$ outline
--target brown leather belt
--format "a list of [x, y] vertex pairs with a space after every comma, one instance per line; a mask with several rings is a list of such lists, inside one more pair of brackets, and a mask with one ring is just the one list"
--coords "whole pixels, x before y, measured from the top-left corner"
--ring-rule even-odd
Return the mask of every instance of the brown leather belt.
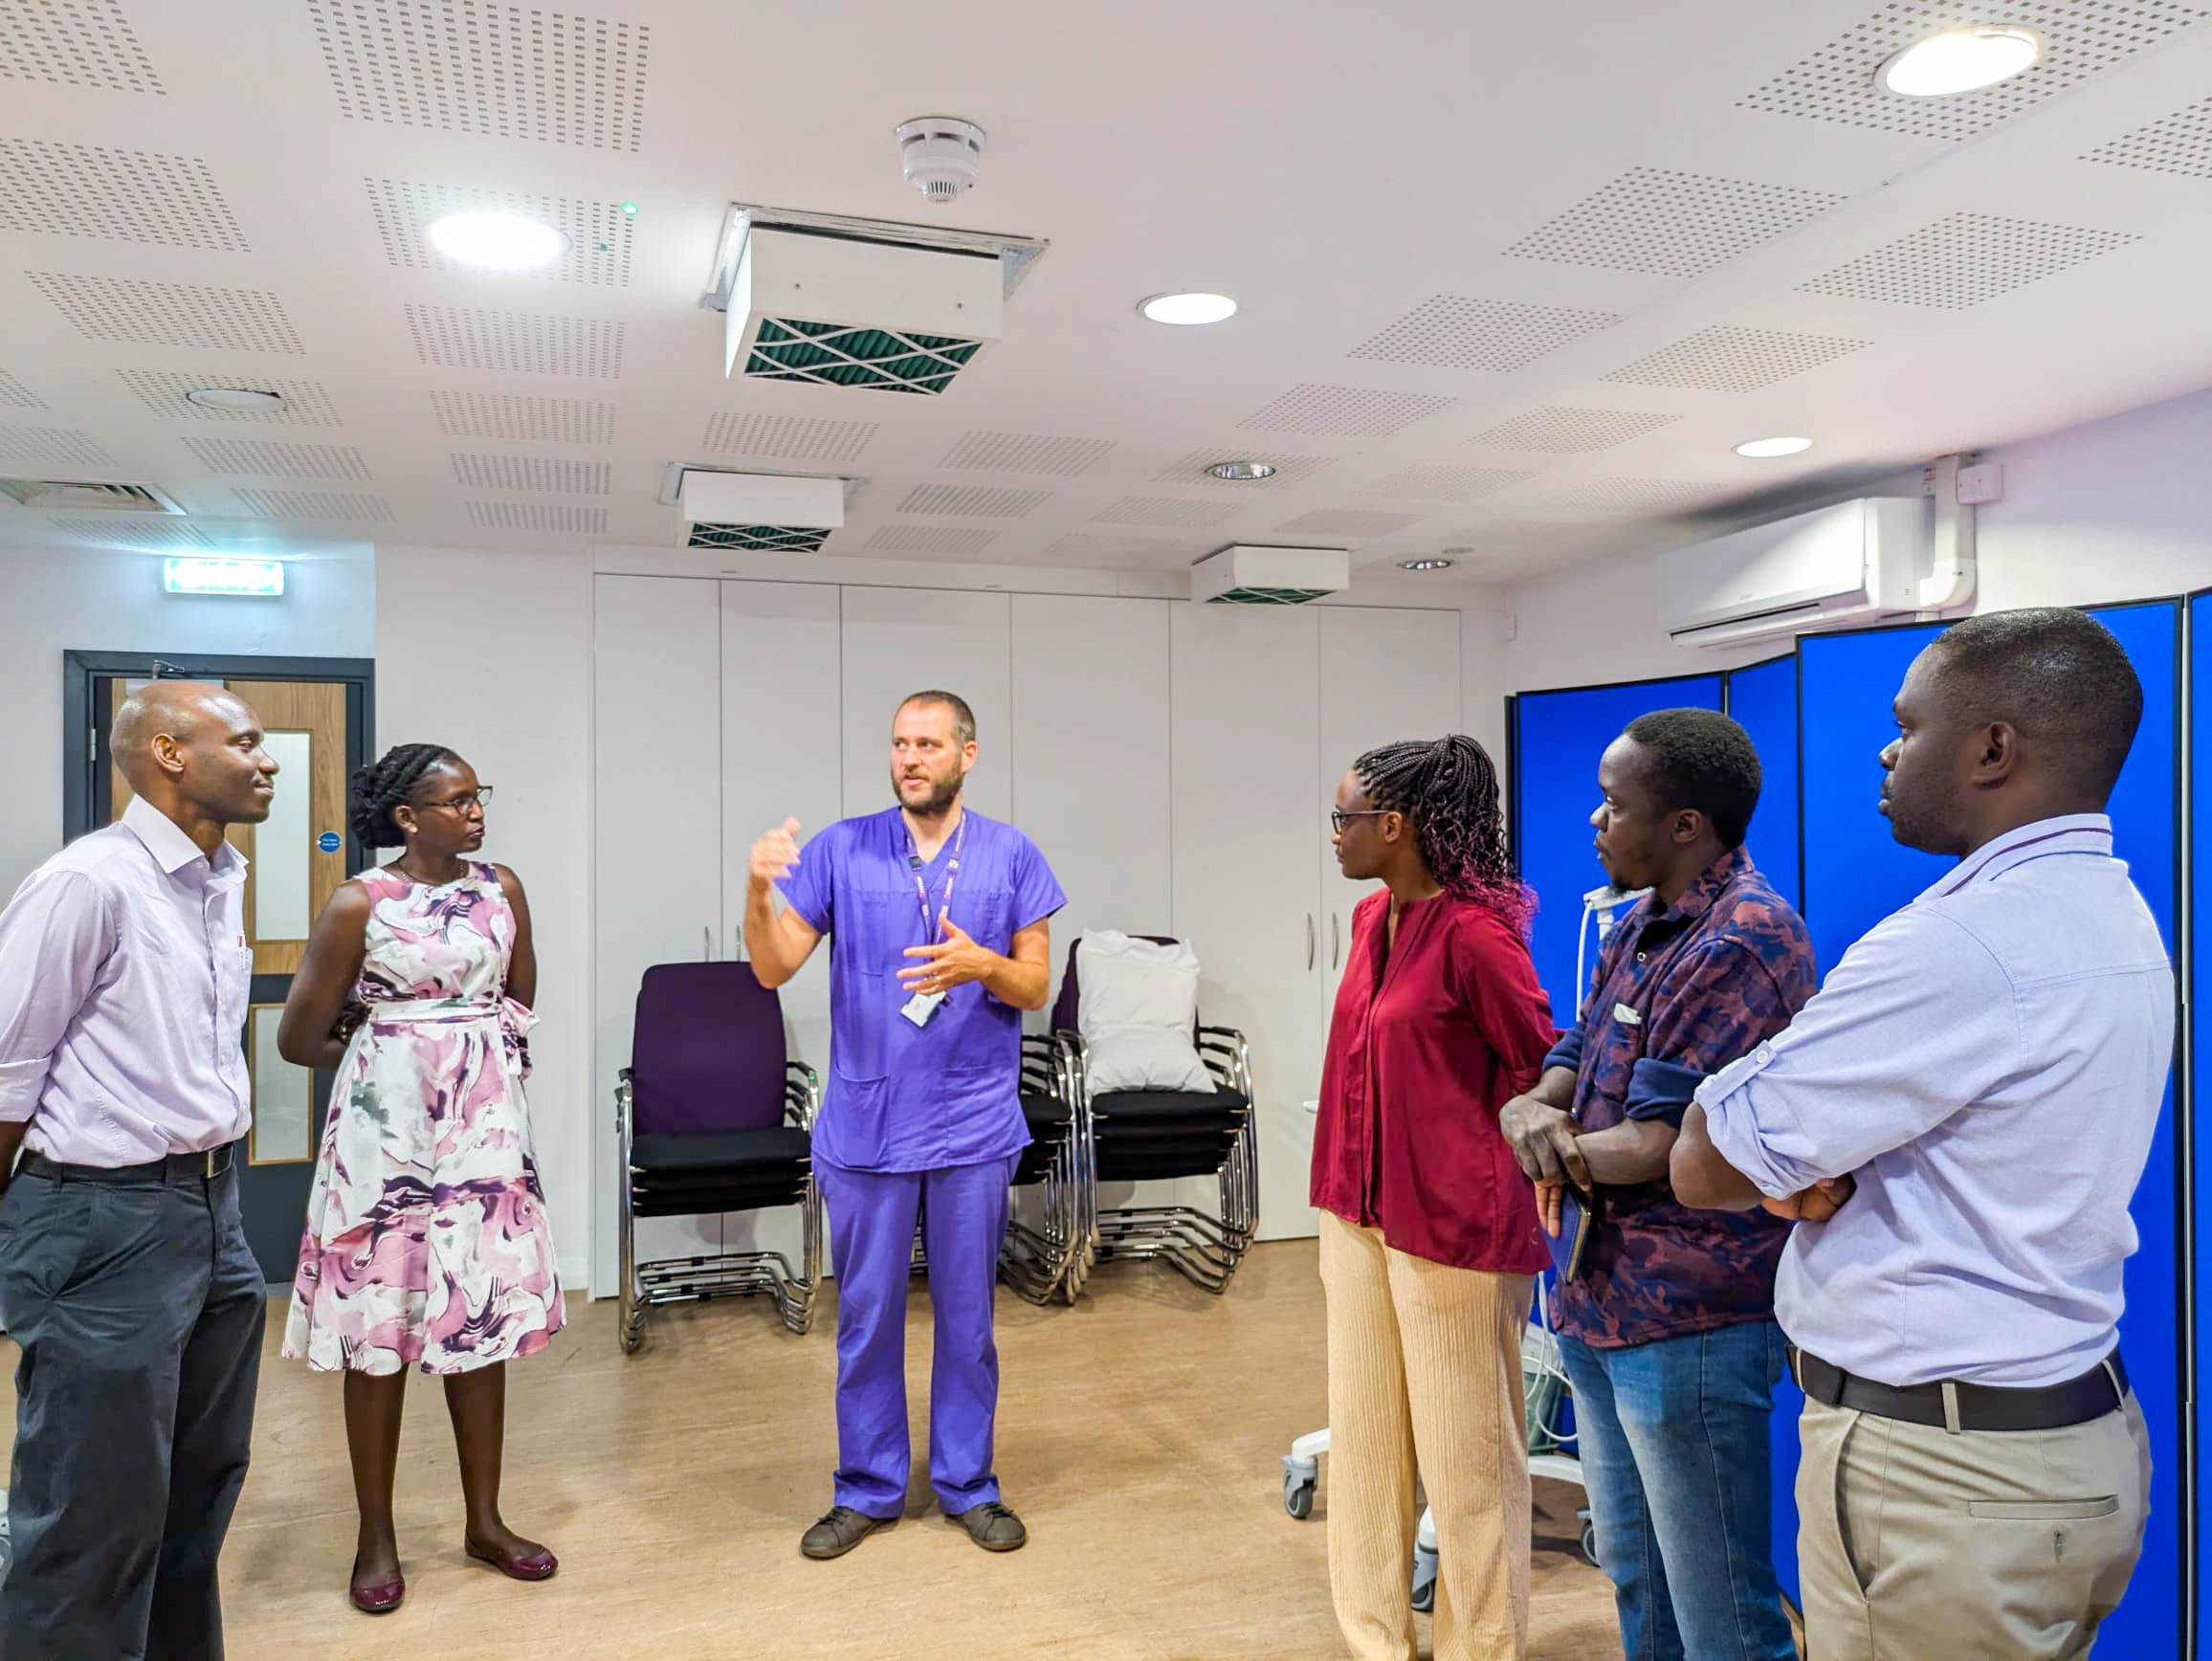
[[[1808, 1399], [1894, 1420], [1957, 1430], [2023, 1431], [2059, 1428], [2103, 1417], [2122, 1405], [2128, 1388], [2127, 1374], [2118, 1351], [2075, 1378], [2054, 1385], [2032, 1388], [2004, 1387], [1963, 1383], [1938, 1383], [1904, 1387], [1891, 1386], [1851, 1375], [1810, 1354], [1791, 1346], [1792, 1373]], [[1947, 1415], [1946, 1396], [1951, 1397], [1953, 1416]]]

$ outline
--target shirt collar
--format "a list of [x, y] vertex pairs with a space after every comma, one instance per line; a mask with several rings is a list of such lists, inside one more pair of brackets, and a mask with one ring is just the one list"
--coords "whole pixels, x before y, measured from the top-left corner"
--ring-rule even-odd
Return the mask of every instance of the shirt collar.
[[1970, 853], [1957, 870], [1930, 888], [1922, 897], [1940, 897], [1953, 895], [1978, 882], [1988, 880], [2028, 860], [2052, 854], [2092, 854], [2110, 856], [2113, 854], [2113, 833], [2110, 817], [2101, 813], [2051, 817], [2016, 828]]
[[122, 816], [122, 825], [136, 834], [165, 875], [174, 876], [197, 861], [207, 866], [210, 875], [217, 878], [242, 874], [247, 861], [228, 841], [219, 844], [216, 854], [210, 861], [174, 821], [141, 796], [134, 795]]
[[1662, 910], [1657, 908], [1655, 895], [1652, 899], [1651, 920], [1689, 922], [1704, 915], [1730, 882], [1755, 869], [1748, 852], [1741, 845], [1726, 853], [1704, 871], [1677, 899], [1671, 907]]

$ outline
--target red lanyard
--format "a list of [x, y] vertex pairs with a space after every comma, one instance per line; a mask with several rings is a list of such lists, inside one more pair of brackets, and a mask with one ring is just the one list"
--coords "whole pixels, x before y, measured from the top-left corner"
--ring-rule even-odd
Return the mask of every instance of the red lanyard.
[[949, 917], [950, 904], [957, 879], [968, 817], [963, 810], [948, 864], [939, 920], [933, 924], [930, 898], [924, 879], [924, 867], [910, 827], [905, 831], [909, 864], [915, 877], [921, 918], [924, 925], [924, 944], [933, 941]]

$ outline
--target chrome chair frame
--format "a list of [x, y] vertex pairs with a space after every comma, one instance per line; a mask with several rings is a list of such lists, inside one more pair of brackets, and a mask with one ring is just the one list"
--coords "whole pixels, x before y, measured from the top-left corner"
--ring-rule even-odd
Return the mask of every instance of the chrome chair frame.
[[1041, 1189], [1041, 1228], [1035, 1229], [1012, 1215], [1000, 1254], [1000, 1278], [1029, 1302], [1043, 1305], [1058, 1294], [1073, 1303], [1075, 1294], [1074, 1268], [1089, 1252], [1092, 1238], [1086, 1204], [1090, 1191], [1082, 1118], [1077, 1109], [1073, 1067], [1066, 1047], [1057, 1036], [1032, 1034], [1024, 1036], [1022, 1061], [1024, 1092], [1050, 1096], [1069, 1108], [1068, 1132], [1035, 1186]]

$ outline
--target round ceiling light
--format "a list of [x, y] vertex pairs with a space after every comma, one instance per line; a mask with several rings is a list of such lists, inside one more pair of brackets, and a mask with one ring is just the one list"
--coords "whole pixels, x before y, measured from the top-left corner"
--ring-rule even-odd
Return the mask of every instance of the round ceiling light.
[[269, 412], [282, 409], [285, 401], [280, 393], [260, 389], [215, 388], [188, 389], [185, 394], [187, 401], [205, 408], [236, 412]]
[[1214, 478], [1233, 482], [1261, 480], [1274, 476], [1278, 470], [1273, 463], [1255, 459], [1238, 459], [1220, 462], [1207, 467], [1205, 471]]
[[1964, 94], [2002, 82], [2029, 69], [2042, 55], [2042, 41], [2028, 29], [2011, 26], [1990, 26], [1954, 30], [1926, 38], [1893, 55], [1876, 70], [1877, 83], [1893, 95], [1910, 98], [1936, 98]]
[[1182, 326], [1205, 325], [1224, 321], [1238, 311], [1237, 302], [1224, 295], [1201, 292], [1158, 294], [1142, 301], [1139, 309], [1145, 318], [1159, 323]]
[[1736, 454], [1750, 458], [1774, 458], [1796, 454], [1811, 449], [1813, 440], [1803, 436], [1775, 436], [1745, 441], [1733, 447]]
[[1429, 557], [1400, 562], [1400, 568], [1411, 572], [1433, 572], [1452, 568], [1456, 562], [1449, 558]]
[[466, 212], [449, 215], [432, 222], [428, 229], [429, 239], [442, 255], [462, 263], [497, 270], [521, 270], [543, 265], [561, 256], [570, 245], [567, 237], [556, 228], [515, 214], [499, 212]]

